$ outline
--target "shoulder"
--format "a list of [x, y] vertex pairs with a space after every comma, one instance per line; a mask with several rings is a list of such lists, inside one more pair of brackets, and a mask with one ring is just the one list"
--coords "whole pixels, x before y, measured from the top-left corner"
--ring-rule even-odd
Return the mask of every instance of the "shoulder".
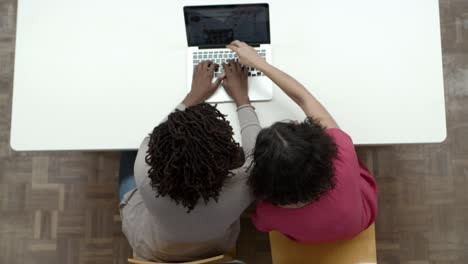
[[250, 188], [247, 183], [249, 174], [248, 172], [249, 168], [245, 166], [240, 167], [231, 171], [232, 175], [227, 179], [220, 193], [220, 197], [219, 201], [221, 202], [226, 200], [231, 202], [233, 197], [236, 197], [236, 204], [240, 204], [245, 207], [251, 204], [254, 199]]
[[143, 181], [147, 178], [149, 167], [146, 162], [146, 157], [148, 148], [149, 138], [150, 137], [146, 137], [142, 142], [139, 149], [135, 160], [134, 169], [134, 174], [137, 186], [140, 186]]
[[341, 143], [348, 144], [353, 144], [351, 137], [345, 132], [339, 128], [327, 128], [325, 131], [335, 142], [337, 145]]
[[338, 158], [345, 156], [356, 156], [355, 147], [351, 137], [345, 132], [342, 130], [338, 128], [328, 128], [330, 129], [326, 129], [326, 133], [330, 136], [335, 143], [337, 148], [337, 154]]

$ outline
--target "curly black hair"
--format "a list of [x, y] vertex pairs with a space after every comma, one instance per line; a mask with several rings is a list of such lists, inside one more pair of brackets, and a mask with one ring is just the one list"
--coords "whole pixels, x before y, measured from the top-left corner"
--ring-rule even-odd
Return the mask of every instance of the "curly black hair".
[[147, 153], [145, 160], [150, 167], [147, 175], [151, 180], [151, 186], [156, 192], [156, 197], [168, 196], [178, 204], [182, 204], [189, 212], [194, 209], [201, 197], [206, 204], [210, 199], [217, 200], [224, 183], [231, 174], [230, 170], [241, 166], [243, 161], [243, 152], [233, 138], [233, 130], [223, 114], [214, 106], [205, 103], [186, 108], [184, 112], [177, 110], [169, 115], [167, 120], [156, 127], [150, 135]]
[[308, 117], [304, 122], [300, 123], [287, 122], [278, 122], [268, 128], [263, 129], [258, 135], [253, 155], [253, 162], [251, 166], [251, 174], [248, 182], [256, 198], [270, 203], [277, 206], [281, 206], [316, 201], [335, 186], [334, 177], [333, 160], [336, 156], [337, 148], [332, 138], [325, 132], [325, 128], [317, 121]]

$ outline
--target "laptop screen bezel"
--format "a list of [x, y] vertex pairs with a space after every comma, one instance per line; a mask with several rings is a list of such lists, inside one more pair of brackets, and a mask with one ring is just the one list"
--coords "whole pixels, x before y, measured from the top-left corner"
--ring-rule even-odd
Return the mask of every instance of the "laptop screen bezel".
[[252, 4], [240, 4], [218, 5], [204, 5], [188, 6], [184, 6], [184, 18], [186, 31], [186, 35], [187, 43], [189, 47], [214, 48], [226, 47], [224, 46], [230, 43], [226, 43], [225, 45], [217, 44], [208, 44], [199, 46], [193, 43], [190, 43], [190, 37], [188, 15], [186, 11], [191, 10], [222, 7], [227, 8], [233, 8], [245, 6], [259, 6], [266, 7], [267, 11], [266, 17], [267, 35], [267, 41], [261, 43], [251, 42], [246, 43], [252, 46], [258, 46], [262, 44], [271, 44], [270, 24], [269, 3], [254, 3]]

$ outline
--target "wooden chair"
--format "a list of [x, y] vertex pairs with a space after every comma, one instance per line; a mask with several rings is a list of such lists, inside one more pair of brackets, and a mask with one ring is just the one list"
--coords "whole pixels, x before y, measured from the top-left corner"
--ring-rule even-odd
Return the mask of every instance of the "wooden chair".
[[[176, 264], [218, 264], [233, 260], [230, 256], [224, 255], [219, 255], [217, 256], [205, 259], [187, 262], [179, 262]], [[129, 263], [138, 264], [175, 264], [177, 263], [156, 262], [142, 261], [129, 258], [128, 261]]]
[[278, 232], [269, 232], [271, 247], [273, 264], [376, 264], [376, 258], [375, 228], [372, 224], [369, 228], [350, 240], [316, 244], [307, 244], [295, 242]]

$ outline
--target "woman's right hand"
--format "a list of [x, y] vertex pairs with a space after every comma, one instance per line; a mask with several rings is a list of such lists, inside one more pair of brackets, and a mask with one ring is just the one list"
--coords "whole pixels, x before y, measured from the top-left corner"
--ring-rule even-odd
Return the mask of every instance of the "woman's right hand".
[[266, 63], [266, 61], [262, 58], [260, 56], [255, 49], [250, 46], [244, 42], [238, 41], [240, 40], [235, 40], [225, 47], [235, 52], [238, 56], [238, 60], [240, 64], [251, 67], [258, 68], [262, 63]]
[[223, 81], [223, 86], [228, 95], [234, 100], [237, 106], [245, 105], [246, 104], [250, 104], [250, 100], [248, 96], [248, 70], [246, 66], [241, 65], [237, 62], [230, 60], [227, 63], [223, 63], [222, 65], [225, 77]]

